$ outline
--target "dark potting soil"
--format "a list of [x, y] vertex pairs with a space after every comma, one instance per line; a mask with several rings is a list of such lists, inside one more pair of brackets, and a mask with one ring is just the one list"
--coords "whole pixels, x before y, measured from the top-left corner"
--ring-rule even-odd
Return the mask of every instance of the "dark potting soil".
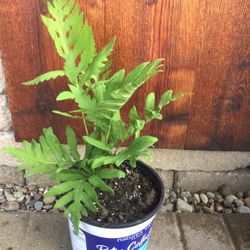
[[137, 168], [134, 169], [124, 164], [120, 168], [126, 173], [126, 177], [121, 179], [115, 179], [106, 181], [107, 184], [113, 188], [115, 195], [113, 196], [109, 193], [97, 191], [99, 198], [100, 202], [104, 207], [97, 213], [93, 213], [89, 214], [89, 219], [95, 220], [99, 222], [117, 224], [134, 221], [144, 216], [152, 211], [155, 207], [159, 199], [155, 186], [152, 180], [141, 171]]

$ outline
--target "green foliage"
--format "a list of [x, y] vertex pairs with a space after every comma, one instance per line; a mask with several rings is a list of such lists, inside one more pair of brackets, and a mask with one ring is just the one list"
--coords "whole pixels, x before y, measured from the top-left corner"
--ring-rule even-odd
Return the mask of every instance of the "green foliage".
[[[149, 136], [140, 136], [145, 124], [154, 119], [162, 119], [162, 108], [185, 94], [173, 95], [173, 90], [166, 91], [157, 103], [155, 93], [150, 93], [145, 100], [144, 112], [140, 115], [135, 105], [129, 110], [129, 124], [125, 123], [121, 117], [121, 109], [128, 101], [135, 92], [139, 88], [150, 78], [161, 71], [163, 59], [159, 58], [151, 62], [144, 62], [126, 74], [124, 68], [113, 74], [110, 70], [111, 62], [109, 58], [115, 44], [115, 37], [99, 52], [96, 51], [94, 36], [89, 24], [81, 12], [79, 4], [75, 4], [74, 0], [56, 0], [48, 2], [48, 9], [50, 17], [42, 16], [42, 20], [49, 32], [59, 55], [65, 61], [63, 70], [49, 72], [23, 84], [28, 85], [35, 85], [59, 77], [66, 76], [68, 80], [68, 89], [58, 94], [56, 101], [74, 101], [78, 106], [77, 110], [61, 111], [52, 111], [56, 114], [75, 119], [83, 120], [84, 133], [83, 140], [86, 146], [84, 157], [80, 155], [77, 149], [77, 140], [74, 131], [70, 128], [66, 128], [67, 147], [61, 144], [51, 128], [45, 129], [37, 142], [33, 139], [31, 143], [24, 141], [22, 149], [6, 148], [5, 150], [12, 155], [21, 163], [17, 171], [25, 170], [27, 176], [34, 174], [49, 174], [51, 179], [60, 183], [54, 186], [46, 193], [47, 197], [57, 195], [60, 199], [55, 203], [55, 208], [65, 207], [65, 216], [70, 216], [77, 233], [79, 221], [82, 216], [87, 216], [89, 211], [97, 212], [101, 206], [96, 191], [97, 189], [114, 194], [113, 189], [106, 184], [105, 179], [124, 178], [126, 174], [119, 168], [123, 162], [128, 161], [132, 167], [136, 167], [136, 161], [139, 156], [152, 157], [148, 149], [157, 142], [157, 138]], [[119, 146], [131, 137], [133, 137], [129, 146], [121, 152], [116, 153]]]
[[34, 79], [30, 81], [23, 83], [25, 85], [36, 85], [45, 81], [47, 81], [51, 79], [55, 79], [55, 78], [64, 76], [65, 75], [64, 71], [57, 70], [59, 71], [54, 71], [48, 72], [42, 75], [41, 75]]

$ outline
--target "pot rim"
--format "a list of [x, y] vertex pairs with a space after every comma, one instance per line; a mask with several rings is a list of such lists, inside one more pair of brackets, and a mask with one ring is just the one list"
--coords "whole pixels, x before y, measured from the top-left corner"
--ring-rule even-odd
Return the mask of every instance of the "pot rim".
[[137, 160], [137, 167], [138, 167], [148, 173], [150, 173], [150, 175], [154, 180], [156, 184], [158, 190], [157, 190], [160, 194], [159, 196], [159, 200], [155, 207], [151, 212], [140, 218], [135, 220], [136, 221], [125, 222], [127, 223], [117, 224], [105, 223], [92, 220], [87, 217], [85, 217], [81, 218], [81, 221], [87, 224], [101, 228], [118, 229], [126, 228], [135, 226], [140, 224], [148, 220], [157, 214], [157, 213], [161, 207], [164, 201], [165, 191], [164, 185], [161, 178], [157, 172], [154, 169], [143, 162], [139, 160]]

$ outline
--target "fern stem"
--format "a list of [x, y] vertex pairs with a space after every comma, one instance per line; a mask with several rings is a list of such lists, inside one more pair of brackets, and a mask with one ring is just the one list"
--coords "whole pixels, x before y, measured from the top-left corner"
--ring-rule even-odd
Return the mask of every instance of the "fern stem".
[[86, 121], [84, 113], [82, 111], [82, 117], [85, 131], [86, 134], [89, 135], [89, 133]]
[[110, 119], [110, 121], [108, 131], [106, 138], [106, 145], [108, 142], [111, 130], [111, 125], [112, 123]]

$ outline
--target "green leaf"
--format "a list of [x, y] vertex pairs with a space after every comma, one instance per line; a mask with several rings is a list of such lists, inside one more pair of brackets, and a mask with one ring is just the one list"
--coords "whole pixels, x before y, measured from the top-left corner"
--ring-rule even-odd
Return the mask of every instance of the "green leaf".
[[61, 101], [65, 100], [74, 99], [74, 95], [69, 91], [64, 91], [62, 92], [58, 95], [56, 99], [57, 101]]
[[52, 180], [66, 181], [75, 180], [83, 180], [85, 177], [84, 173], [82, 171], [69, 169], [70, 170], [64, 170], [58, 173], [56, 173], [53, 175], [51, 177]]
[[49, 174], [55, 172], [57, 168], [56, 167], [56, 166], [41, 165], [39, 166], [34, 167], [30, 170], [26, 171], [25, 175], [24, 176], [24, 177], [28, 177], [32, 175], [39, 174]]
[[24, 170], [28, 168], [32, 168], [30, 167], [34, 166], [35, 163], [32, 161], [29, 161], [25, 162], [18, 166], [16, 169], [17, 172]]
[[72, 0], [67, 2], [63, 1], [65, 5], [55, 4], [59, 1], [53, 1], [52, 5], [48, 0], [48, 8], [49, 12], [53, 18], [49, 18], [45, 16], [42, 16], [42, 22], [46, 25], [49, 32], [51, 36], [55, 43], [56, 48], [58, 53], [61, 57], [66, 58], [70, 50], [72, 50], [74, 44], [74, 51], [79, 51], [79, 45], [81, 38], [79, 35], [82, 31], [83, 15], [80, 11], [80, 7], [78, 3], [74, 5], [74, 1]]
[[126, 160], [131, 157], [137, 156], [135, 157], [138, 157], [139, 156], [141, 152], [150, 147], [153, 146], [154, 143], [158, 141], [158, 139], [154, 137], [148, 136], [143, 136], [134, 140], [128, 147], [128, 148], [123, 151], [119, 154], [117, 155], [117, 159], [115, 163], [118, 167], [119, 166]]
[[95, 175], [91, 175], [89, 178], [89, 182], [95, 187], [100, 189], [100, 190], [104, 192], [108, 192], [114, 195], [114, 190], [105, 183], [99, 176]]
[[93, 168], [91, 169], [94, 169], [108, 164], [115, 163], [116, 159], [117, 161], [117, 157], [116, 155], [114, 156], [105, 156], [99, 157], [95, 159], [94, 160], [91, 167]]
[[136, 122], [136, 120], [140, 120], [140, 118], [137, 111], [136, 106], [133, 106], [130, 110], [129, 115], [130, 123], [134, 125]]
[[168, 104], [172, 101], [173, 91], [172, 89], [171, 89], [167, 91], [160, 97], [160, 101], [158, 105], [158, 110], [161, 110], [164, 106]]
[[152, 113], [155, 109], [155, 93], [153, 92], [152, 91], [149, 95], [148, 93], [145, 104], [145, 109], [144, 113], [146, 117], [150, 117]]
[[99, 206], [101, 206], [100, 202], [99, 202], [97, 194], [91, 184], [87, 182], [84, 182], [83, 185], [83, 189], [88, 195], [91, 200]]
[[125, 176], [126, 176], [124, 172], [118, 169], [112, 168], [108, 168], [110, 169], [99, 169], [95, 171], [95, 174], [99, 176], [102, 179], [108, 179], [121, 178], [125, 178]]
[[51, 79], [56, 79], [54, 78], [65, 76], [65, 75], [64, 71], [63, 71], [57, 70], [59, 71], [54, 71], [48, 72], [39, 76], [34, 79], [33, 80], [22, 83], [24, 85], [36, 85], [45, 81], [47, 81]]
[[45, 193], [45, 197], [55, 196], [58, 195], [68, 192], [73, 189], [74, 189], [76, 185], [80, 183], [82, 181], [77, 181], [73, 180], [75, 181], [68, 181], [52, 187], [53, 188], [50, 188], [48, 192]]
[[87, 68], [90, 63], [92, 62], [96, 52], [95, 46], [95, 42], [94, 37], [92, 30], [87, 21], [86, 21], [83, 28], [82, 34], [82, 44], [83, 48], [81, 56], [81, 61], [80, 59], [79, 67], [81, 71], [86, 71]]
[[74, 197], [74, 191], [71, 191], [69, 192], [61, 197], [61, 198], [57, 200], [55, 205], [54, 208], [57, 209], [64, 207], [64, 206], [73, 201]]
[[106, 45], [95, 57], [88, 67], [81, 81], [84, 82], [90, 80], [91, 78], [97, 81], [98, 79], [99, 74], [105, 69], [105, 62], [109, 61], [108, 60], [108, 57], [111, 53], [113, 49], [113, 47], [115, 43], [115, 36], [111, 41], [111, 42]]
[[82, 191], [81, 192], [79, 195], [80, 200], [82, 201], [86, 208], [87, 208], [91, 211], [93, 212], [97, 212], [98, 210], [97, 208], [91, 200], [88, 195], [88, 194]]
[[23, 152], [24, 151], [18, 148], [6, 147], [5, 146], [4, 151], [9, 154], [10, 154], [14, 157], [19, 161], [21, 161], [25, 160], [25, 153]]
[[92, 138], [88, 136], [83, 136], [83, 140], [87, 143], [94, 146], [99, 149], [109, 152], [110, 152], [112, 148], [109, 146], [105, 144], [98, 140]]
[[64, 212], [64, 216], [66, 217], [70, 217], [71, 220], [74, 227], [74, 230], [77, 235], [79, 234], [79, 224], [81, 217], [81, 212], [84, 208], [85, 209], [80, 203], [72, 203]]
[[77, 146], [77, 139], [75, 134], [73, 130], [69, 127], [67, 127], [66, 130], [67, 143], [68, 143], [70, 150], [71, 155], [72, 155], [75, 160], [78, 161], [80, 160], [80, 154], [78, 153]]

